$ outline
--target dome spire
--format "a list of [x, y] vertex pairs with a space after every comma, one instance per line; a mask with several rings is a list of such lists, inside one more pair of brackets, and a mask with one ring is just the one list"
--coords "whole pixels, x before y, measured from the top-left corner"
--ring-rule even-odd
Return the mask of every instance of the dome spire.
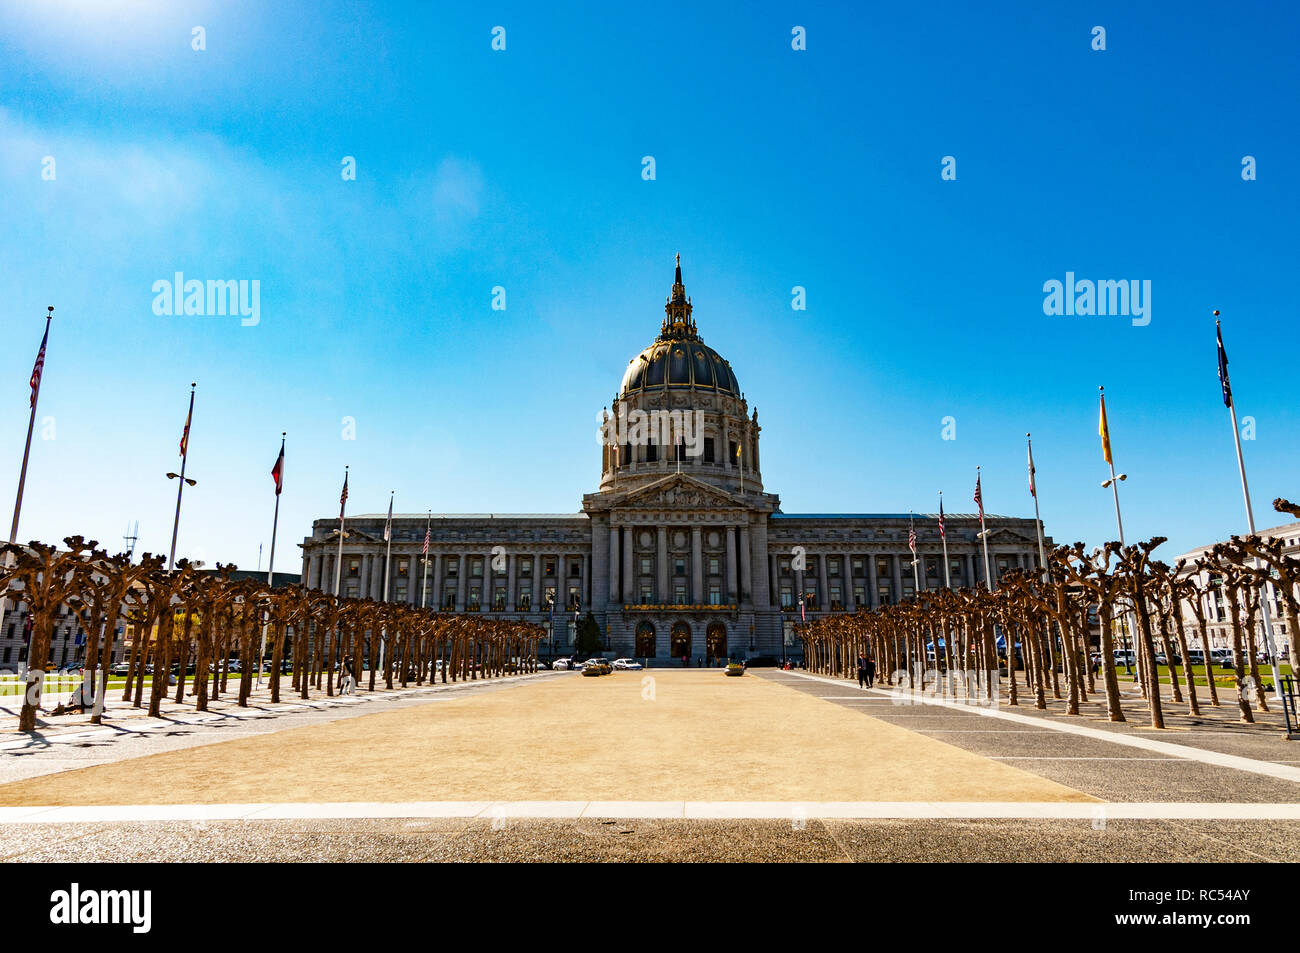
[[696, 326], [692, 318], [692, 305], [685, 292], [681, 271], [680, 254], [677, 254], [674, 284], [665, 307], [665, 317], [661, 330], [661, 337], [668, 338], [697, 339]]

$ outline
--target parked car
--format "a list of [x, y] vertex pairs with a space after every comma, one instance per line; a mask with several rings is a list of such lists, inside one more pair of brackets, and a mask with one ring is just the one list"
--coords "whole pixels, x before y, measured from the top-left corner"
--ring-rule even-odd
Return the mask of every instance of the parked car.
[[1191, 665], [1198, 666], [1204, 664], [1204, 654], [1202, 650], [1196, 649], [1188, 649], [1188, 660]]
[[126, 676], [129, 672], [130, 666], [128, 662], [123, 661], [111, 664], [110, 671], [111, 676]]
[[643, 665], [634, 659], [630, 658], [620, 658], [613, 661], [611, 664], [612, 669], [617, 670], [624, 670], [637, 671], [643, 669]]
[[571, 658], [565, 657], [556, 659], [552, 664], [552, 668], [555, 670], [568, 670], [575, 667]]
[[[1156, 654], [1156, 661], [1158, 665], [1167, 665], [1169, 664], [1164, 653], [1162, 652]], [[1182, 662], [1181, 656], [1175, 654], [1173, 657], [1173, 665], [1180, 665]]]

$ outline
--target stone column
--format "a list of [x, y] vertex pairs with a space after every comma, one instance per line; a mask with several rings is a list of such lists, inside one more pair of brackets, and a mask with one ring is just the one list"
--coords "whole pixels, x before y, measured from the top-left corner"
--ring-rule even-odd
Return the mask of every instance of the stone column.
[[780, 603], [779, 574], [779, 557], [776, 555], [768, 555], [770, 586], [770, 604], [779, 607]]
[[457, 593], [456, 611], [463, 613], [467, 607], [469, 560], [467, 554], [463, 553], [451, 558], [458, 558]]
[[750, 585], [750, 597], [754, 606], [770, 606], [776, 603], [776, 591], [774, 587], [769, 587], [770, 574], [768, 570], [768, 547], [766, 517], [761, 515], [755, 517], [749, 529]]
[[750, 533], [748, 523], [740, 526], [739, 555], [739, 602], [746, 604], [758, 601], [753, 599], [753, 593], [755, 589], [752, 578], [751, 545]]
[[853, 555], [849, 553], [841, 554], [845, 582], [843, 591], [845, 610], [853, 613], [857, 608], [854, 593], [855, 578], [853, 574]]
[[620, 580], [619, 536], [622, 528], [611, 524], [609, 540], [609, 567], [610, 589], [609, 593], [611, 601], [617, 603], [621, 601], [622, 590]]
[[691, 542], [692, 548], [691, 562], [692, 576], [692, 604], [704, 604], [703, 585], [702, 529], [698, 524], [692, 527], [692, 538]]
[[895, 603], [901, 602], [902, 598], [901, 562], [899, 554], [894, 554], [890, 555], [891, 565], [892, 589]]
[[965, 586], [972, 588], [976, 587], [975, 564], [972, 554], [966, 554], [963, 556], [965, 571]]
[[736, 530], [734, 526], [728, 525], [723, 528], [725, 536], [726, 586], [723, 602], [728, 604], [739, 603], [737, 580], [737, 550], [735, 536]]
[[590, 609], [594, 599], [592, 589], [591, 554], [588, 552], [582, 555], [582, 573], [580, 587], [580, 597], [586, 609]]
[[831, 607], [830, 593], [828, 579], [828, 555], [821, 552], [818, 556], [819, 570], [819, 595], [818, 604], [820, 609], [828, 611]]
[[[432, 564], [430, 568], [431, 576], [431, 587], [428, 606], [435, 609], [441, 609], [443, 600], [443, 594], [442, 590], [445, 571], [440, 553], [431, 553]], [[423, 565], [420, 571], [423, 575]]]
[[878, 555], [873, 553], [866, 554], [867, 574], [867, 605], [869, 608], [878, 606], [879, 602], [878, 591], [878, 583], [876, 566]]
[[657, 550], [656, 557], [657, 579], [657, 604], [670, 604], [667, 540], [667, 527], [661, 524], [657, 530]]
[[514, 552], [507, 553], [507, 580], [506, 607], [507, 611], [513, 611], [518, 603], [518, 597], [516, 593], [516, 587], [517, 557]]
[[310, 559], [309, 578], [308, 587], [314, 589], [319, 589], [321, 584], [322, 568], [324, 561], [322, 555], [318, 554]]
[[533, 612], [544, 612], [546, 608], [542, 596], [542, 557], [535, 553], [531, 554], [532, 562], [532, 596], [531, 603]]
[[623, 600], [625, 604], [636, 603], [638, 599], [634, 593], [635, 585], [635, 569], [633, 560], [634, 552], [635, 527], [630, 526], [625, 528], [625, 533], [623, 541]]

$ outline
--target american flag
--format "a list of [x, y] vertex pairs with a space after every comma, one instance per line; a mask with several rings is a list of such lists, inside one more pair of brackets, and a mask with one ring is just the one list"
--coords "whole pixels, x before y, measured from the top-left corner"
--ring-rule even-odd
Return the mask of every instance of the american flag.
[[938, 521], [938, 525], [941, 538], [946, 540], [945, 523], [942, 499], [940, 497], [940, 507]]
[[392, 533], [392, 523], [393, 499], [390, 495], [390, 503], [383, 537], [385, 541], [390, 541]]
[[48, 322], [34, 366], [30, 380], [31, 393], [30, 406], [35, 408], [45, 360], [49, 328]]
[[427, 556], [430, 544], [430, 530], [427, 526], [422, 549], [422, 555]]
[[973, 498], [973, 501], [977, 503], [979, 510], [979, 517], [982, 522], [984, 519], [984, 513], [982, 500], [981, 483], [980, 475], [977, 472], [977, 482]]
[[915, 557], [916, 552], [916, 533], [915, 533], [914, 525], [909, 527], [909, 548]]
[[340, 519], [343, 519], [344, 515], [346, 502], [348, 498], [348, 475], [345, 470], [345, 478], [340, 499]]

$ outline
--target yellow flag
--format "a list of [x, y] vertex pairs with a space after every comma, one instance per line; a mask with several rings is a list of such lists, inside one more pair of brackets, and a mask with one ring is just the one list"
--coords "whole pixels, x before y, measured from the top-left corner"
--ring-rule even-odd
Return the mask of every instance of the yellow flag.
[[1104, 459], [1109, 464], [1113, 464], [1105, 404], [1104, 392], [1100, 399], [1099, 433], [1101, 440]]

